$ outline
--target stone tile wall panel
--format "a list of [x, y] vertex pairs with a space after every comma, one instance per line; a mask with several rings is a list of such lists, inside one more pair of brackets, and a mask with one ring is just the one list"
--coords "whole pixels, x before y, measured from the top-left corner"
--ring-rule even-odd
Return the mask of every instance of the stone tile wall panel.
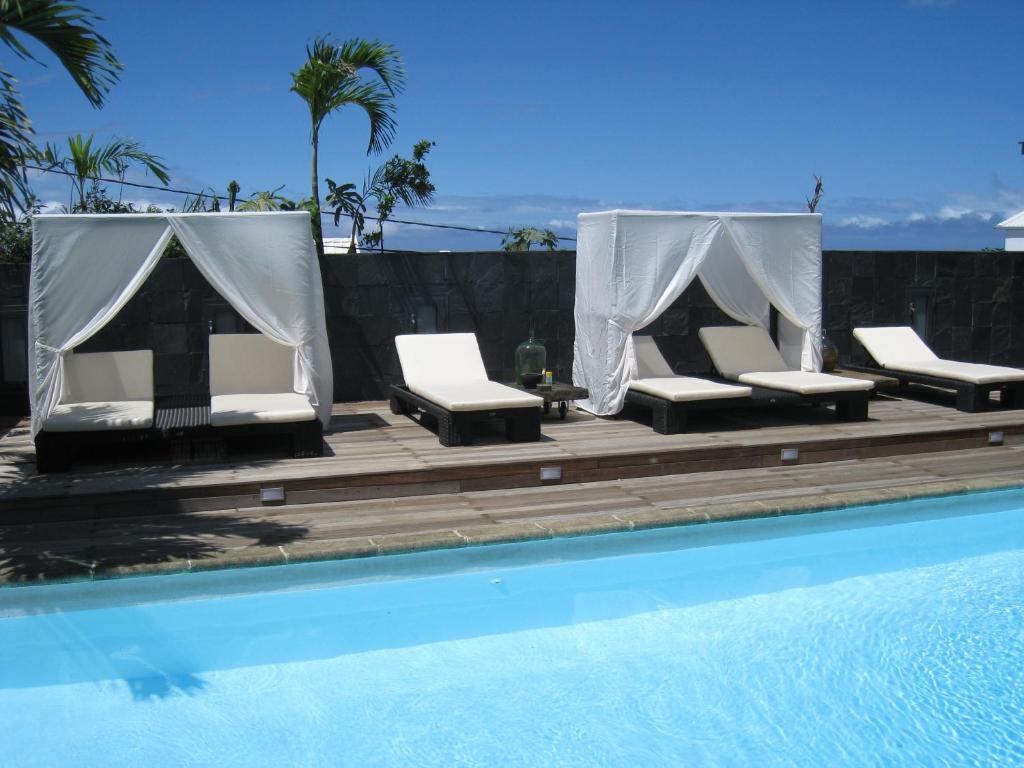
[[[325, 292], [335, 377], [336, 401], [383, 398], [389, 383], [402, 379], [393, 341], [395, 335], [415, 332], [414, 321], [419, 306], [435, 305], [440, 330], [477, 333], [489, 375], [499, 380], [512, 378], [515, 347], [528, 336], [531, 321], [548, 350], [548, 365], [559, 379], [570, 379], [574, 338], [575, 254], [570, 251], [518, 253], [403, 253], [342, 255], [328, 258]], [[865, 361], [865, 355], [851, 336], [856, 326], [909, 324], [911, 300], [923, 291], [930, 306], [928, 343], [941, 355], [963, 360], [1024, 366], [1024, 254], [996, 252], [824, 252], [823, 311], [825, 330], [839, 349], [841, 360]], [[208, 386], [206, 351], [212, 306], [224, 302], [187, 259], [166, 259], [113, 322], [82, 346], [83, 351], [138, 348], [154, 349], [157, 394], [204, 393]], [[711, 365], [696, 334], [699, 327], [732, 322], [712, 301], [698, 280], [645, 331], [657, 337], [670, 363], [679, 371], [706, 372]], [[0, 265], [0, 307], [23, 307], [27, 301], [28, 265]], [[0, 389], [0, 399], [23, 409], [24, 392], [12, 399], [12, 388]]]

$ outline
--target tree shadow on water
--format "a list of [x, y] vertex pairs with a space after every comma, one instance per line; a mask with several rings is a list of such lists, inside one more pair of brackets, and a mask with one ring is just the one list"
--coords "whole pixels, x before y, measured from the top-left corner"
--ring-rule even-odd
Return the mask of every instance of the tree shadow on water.
[[[305, 538], [308, 527], [265, 518], [258, 509], [251, 514], [232, 510], [209, 513], [167, 512], [150, 516], [20, 523], [0, 525], [0, 576], [10, 582], [25, 583], [145, 573], [151, 565], [157, 573], [190, 569], [198, 561], [215, 559], [235, 550], [266, 556], [268, 562], [284, 562], [273, 558], [279, 546]], [[135, 701], [146, 702], [180, 695], [199, 696], [209, 685], [200, 675], [205, 654], [202, 638], [179, 638], [149, 608], [150, 596], [140, 604], [130, 597], [121, 605], [114, 591], [107, 606], [105, 594], [96, 592], [97, 607], [125, 609], [129, 615], [121, 617], [129, 633], [120, 639], [90, 637], [94, 621], [79, 622], [82, 593], [62, 594], [62, 590], [42, 590], [26, 602], [28, 613], [49, 614], [59, 620], [47, 622], [55, 655], [70, 653], [66, 675], [84, 680], [122, 680]], [[39, 676], [51, 674], [39, 669]], [[17, 589], [7, 594], [15, 598]]]

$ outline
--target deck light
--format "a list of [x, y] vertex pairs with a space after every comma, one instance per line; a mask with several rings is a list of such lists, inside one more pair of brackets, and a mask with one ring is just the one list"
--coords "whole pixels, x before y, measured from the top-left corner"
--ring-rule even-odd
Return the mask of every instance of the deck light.
[[794, 461], [798, 460], [799, 456], [799, 448], [783, 448], [781, 451], [781, 461]]
[[993, 446], [998, 446], [1003, 445], [1004, 441], [1004, 435], [1003, 431], [991, 431], [988, 435], [988, 445]]
[[553, 467], [540, 467], [540, 481], [558, 481], [562, 479], [562, 471], [560, 466]]
[[260, 499], [262, 504], [283, 504], [285, 501], [285, 492], [283, 487], [265, 487], [260, 489]]

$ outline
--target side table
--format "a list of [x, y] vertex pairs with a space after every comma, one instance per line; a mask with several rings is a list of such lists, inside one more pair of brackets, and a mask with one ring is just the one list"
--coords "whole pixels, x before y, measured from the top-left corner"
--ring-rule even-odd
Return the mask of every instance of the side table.
[[527, 388], [519, 384], [510, 383], [506, 385], [542, 398], [544, 402], [543, 408], [545, 416], [550, 413], [552, 403], [558, 403], [558, 412], [562, 420], [566, 418], [568, 401], [588, 398], [589, 394], [588, 390], [568, 383], [560, 382], [553, 382], [550, 388], [546, 389], [536, 388]]

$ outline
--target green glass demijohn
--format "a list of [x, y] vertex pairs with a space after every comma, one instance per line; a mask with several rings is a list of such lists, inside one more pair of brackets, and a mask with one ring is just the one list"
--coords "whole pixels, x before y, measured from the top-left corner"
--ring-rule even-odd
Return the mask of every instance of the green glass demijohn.
[[515, 379], [516, 383], [529, 388], [535, 387], [542, 378], [546, 367], [546, 349], [542, 341], [535, 338], [533, 325], [531, 321], [529, 340], [522, 342], [515, 350]]

